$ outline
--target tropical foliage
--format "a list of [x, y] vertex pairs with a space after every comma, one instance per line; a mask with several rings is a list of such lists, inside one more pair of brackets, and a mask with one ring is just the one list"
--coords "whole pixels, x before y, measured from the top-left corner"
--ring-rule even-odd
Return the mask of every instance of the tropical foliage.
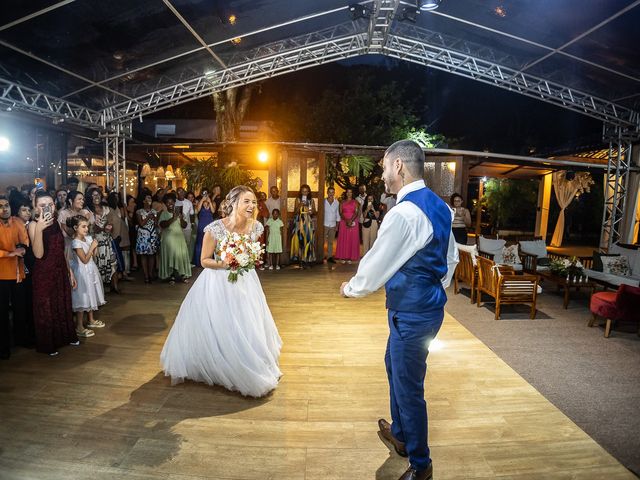
[[253, 178], [248, 170], [242, 169], [237, 163], [233, 161], [223, 166], [219, 165], [219, 160], [215, 157], [198, 159], [192, 163], [182, 167], [183, 174], [187, 180], [188, 188], [195, 191], [201, 190], [204, 188], [210, 189], [215, 185], [220, 185], [223, 192], [227, 192], [236, 185], [247, 185], [256, 190], [257, 184], [257, 179]]
[[535, 205], [537, 204], [538, 180], [498, 179], [491, 179], [486, 182], [483, 200], [483, 204], [486, 208], [491, 220], [494, 229], [512, 229], [533, 230], [535, 223]]

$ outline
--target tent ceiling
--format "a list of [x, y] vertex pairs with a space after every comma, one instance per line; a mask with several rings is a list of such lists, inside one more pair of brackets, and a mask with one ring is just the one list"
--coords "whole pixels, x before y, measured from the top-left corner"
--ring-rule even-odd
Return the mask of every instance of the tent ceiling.
[[[371, 17], [352, 21], [346, 0], [291, 1], [287, 0], [108, 0], [32, 0], [4, 0], [0, 34], [0, 104], [21, 107], [23, 102], [31, 112], [52, 116], [57, 112], [36, 95], [42, 92], [61, 104], [58, 112], [77, 123], [96, 125], [114, 120], [121, 121], [208, 94], [214, 90], [258, 80], [297, 69], [369, 53], [384, 54], [460, 74], [551, 101], [546, 89], [561, 87], [551, 102], [575, 110], [575, 95], [585, 103], [604, 101], [592, 111], [585, 106], [584, 113], [615, 123], [621, 114], [627, 125], [637, 125], [640, 102], [640, 30], [634, 27], [640, 22], [640, 0], [617, 0], [577, 2], [573, 0], [540, 0], [534, 3], [514, 0], [444, 0], [438, 10], [418, 15], [415, 23], [402, 19], [404, 11], [416, 3], [397, 0], [380, 0], [360, 2], [373, 12]], [[510, 76], [511, 84], [495, 80], [495, 76]], [[24, 89], [17, 98], [16, 86]], [[534, 89], [530, 83], [542, 79]]]

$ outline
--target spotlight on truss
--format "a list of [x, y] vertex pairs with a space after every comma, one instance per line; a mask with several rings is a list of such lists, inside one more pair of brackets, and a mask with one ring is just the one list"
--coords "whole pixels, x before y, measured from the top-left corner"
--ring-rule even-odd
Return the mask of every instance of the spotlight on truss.
[[417, 19], [421, 12], [417, 7], [408, 6], [403, 9], [403, 10], [401, 15], [399, 19], [401, 21], [409, 21], [413, 23], [415, 23]]
[[417, 6], [420, 10], [425, 11], [430, 11], [434, 10], [438, 8], [442, 2], [442, 0], [417, 0]]
[[356, 20], [362, 18], [369, 18], [372, 12], [369, 7], [365, 5], [355, 4], [349, 4], [349, 11], [351, 15], [352, 20]]

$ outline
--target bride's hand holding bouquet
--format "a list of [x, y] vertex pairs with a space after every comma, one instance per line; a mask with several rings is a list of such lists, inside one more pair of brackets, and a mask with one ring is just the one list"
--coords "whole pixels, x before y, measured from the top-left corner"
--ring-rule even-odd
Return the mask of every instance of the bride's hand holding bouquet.
[[251, 241], [250, 236], [242, 234], [227, 232], [226, 236], [219, 242], [218, 249], [220, 260], [226, 264], [229, 271], [228, 279], [232, 284], [238, 280], [238, 276], [256, 268], [262, 264], [261, 258], [264, 251], [262, 245], [258, 242]]

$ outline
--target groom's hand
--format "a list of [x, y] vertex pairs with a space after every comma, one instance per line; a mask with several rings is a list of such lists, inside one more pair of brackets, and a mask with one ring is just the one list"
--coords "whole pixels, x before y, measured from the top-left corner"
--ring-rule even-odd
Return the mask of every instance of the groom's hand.
[[348, 282], [343, 282], [341, 285], [340, 290], [340, 294], [345, 297], [348, 298], [344, 291], [345, 288], [348, 284]]

